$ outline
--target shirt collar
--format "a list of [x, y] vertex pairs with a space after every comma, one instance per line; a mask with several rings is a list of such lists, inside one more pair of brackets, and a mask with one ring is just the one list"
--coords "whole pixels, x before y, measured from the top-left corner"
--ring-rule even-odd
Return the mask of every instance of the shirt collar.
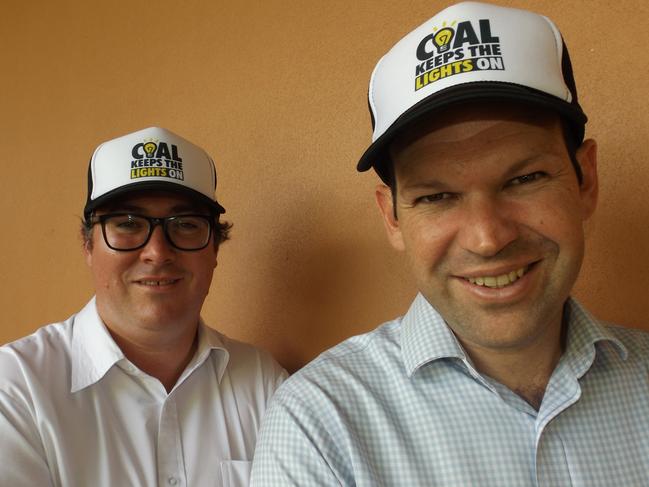
[[71, 393], [76, 392], [100, 380], [115, 363], [125, 358], [122, 351], [113, 340], [97, 312], [95, 296], [75, 317], [72, 334], [71, 369]]
[[[122, 360], [126, 360], [125, 356], [110, 334], [97, 312], [95, 296], [75, 317], [72, 335], [71, 368], [71, 392], [74, 393], [91, 385], [101, 380], [111, 367]], [[229, 361], [229, 353], [224, 344], [224, 339], [217, 331], [207, 327], [201, 318], [199, 323], [198, 334], [198, 346], [194, 356], [177, 382], [176, 387], [207, 359], [213, 350], [220, 351], [220, 360], [216, 362], [218, 382], [220, 382]]]
[[401, 344], [404, 364], [409, 377], [422, 366], [430, 362], [444, 358], [457, 358], [466, 362], [467, 358], [461, 346], [454, 335], [441, 316], [422, 295], [418, 294], [401, 322], [402, 327]]
[[[413, 375], [422, 365], [444, 358], [456, 358], [462, 360], [473, 375], [473, 367], [459, 342], [442, 317], [421, 294], [418, 294], [402, 321], [402, 351], [404, 363], [408, 376]], [[575, 300], [571, 298], [566, 302], [566, 315], [568, 319], [566, 350], [562, 359], [568, 361], [578, 377], [582, 376], [593, 363], [596, 351], [605, 348], [608, 343], [626, 360], [627, 348], [615, 336], [596, 320]]]
[[224, 338], [220, 333], [206, 325], [201, 318], [199, 323], [198, 332], [198, 343], [196, 351], [193, 357], [179, 378], [175, 387], [179, 386], [193, 371], [202, 365], [213, 352], [218, 353], [219, 360], [216, 361], [216, 372], [219, 384], [229, 361], [229, 352], [226, 347]]
[[624, 361], [628, 357], [628, 351], [624, 344], [617, 338], [602, 324], [594, 318], [574, 299], [570, 298], [566, 303], [565, 314], [568, 324], [566, 339], [566, 347], [562, 360], [570, 365], [578, 378], [584, 375], [593, 363], [596, 353], [605, 353], [610, 350], [616, 352]]

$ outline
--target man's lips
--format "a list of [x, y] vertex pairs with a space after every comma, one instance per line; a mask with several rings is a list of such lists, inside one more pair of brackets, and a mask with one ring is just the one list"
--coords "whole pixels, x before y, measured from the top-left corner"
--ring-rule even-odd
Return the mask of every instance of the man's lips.
[[533, 263], [515, 268], [509, 271], [498, 271], [494, 272], [482, 271], [476, 272], [469, 276], [460, 276], [464, 279], [474, 285], [495, 289], [503, 288], [509, 286], [517, 281], [525, 275], [538, 262], [533, 262]]
[[170, 286], [179, 282], [182, 278], [173, 278], [165, 277], [167, 278], [157, 277], [148, 277], [144, 278], [133, 280], [133, 282], [139, 285], [150, 287], [161, 287]]

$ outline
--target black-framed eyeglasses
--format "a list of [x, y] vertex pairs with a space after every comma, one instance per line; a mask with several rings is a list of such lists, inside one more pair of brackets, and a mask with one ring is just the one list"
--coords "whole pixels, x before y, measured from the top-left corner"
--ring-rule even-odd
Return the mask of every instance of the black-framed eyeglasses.
[[111, 213], [92, 217], [91, 224], [101, 224], [103, 237], [108, 247], [114, 250], [123, 251], [136, 250], [145, 246], [148, 242], [156, 226], [161, 225], [166, 239], [174, 248], [185, 251], [201, 250], [209, 244], [212, 232], [213, 217], [208, 215], [194, 214], [177, 215], [161, 218], [155, 218], [132, 213]]

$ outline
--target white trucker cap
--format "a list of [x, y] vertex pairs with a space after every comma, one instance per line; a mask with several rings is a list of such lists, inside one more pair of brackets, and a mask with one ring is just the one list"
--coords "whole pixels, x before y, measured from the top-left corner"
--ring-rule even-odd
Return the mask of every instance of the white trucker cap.
[[217, 178], [213, 161], [204, 150], [183, 138], [164, 128], [149, 127], [103, 143], [96, 148], [89, 163], [88, 176], [88, 194], [83, 216], [87, 219], [97, 207], [116, 197], [132, 191], [155, 190], [182, 192], [204, 203], [217, 214], [224, 213], [225, 209], [217, 202], [215, 195]]
[[436, 116], [436, 110], [453, 104], [484, 100], [518, 101], [533, 107], [545, 107], [556, 111], [567, 121], [578, 143], [583, 140], [587, 118], [579, 104], [569, 55], [561, 34], [553, 22], [546, 17], [527, 11], [477, 2], [462, 2], [445, 9], [402, 38], [392, 49], [379, 60], [371, 76], [368, 97], [373, 126], [372, 143], [362, 156], [357, 166], [358, 171], [365, 171], [373, 167], [381, 174], [380, 167], [387, 161], [386, 152], [394, 136], [410, 124], [423, 118]]

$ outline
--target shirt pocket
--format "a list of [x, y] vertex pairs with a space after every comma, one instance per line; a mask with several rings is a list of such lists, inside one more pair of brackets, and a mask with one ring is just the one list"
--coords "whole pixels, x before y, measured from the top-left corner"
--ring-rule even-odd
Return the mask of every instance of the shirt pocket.
[[221, 471], [223, 487], [247, 487], [249, 486], [252, 461], [221, 461]]

